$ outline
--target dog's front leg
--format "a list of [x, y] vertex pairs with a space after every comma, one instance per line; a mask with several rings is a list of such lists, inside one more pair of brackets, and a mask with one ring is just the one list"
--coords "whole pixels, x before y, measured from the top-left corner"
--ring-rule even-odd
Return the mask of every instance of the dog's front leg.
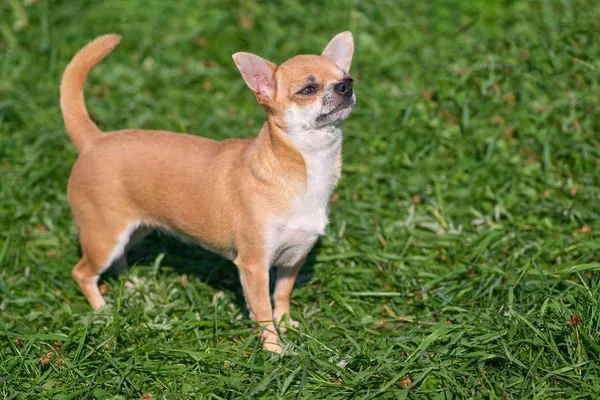
[[272, 320], [272, 308], [269, 293], [269, 276], [268, 271], [269, 267], [263, 259], [245, 258], [238, 256], [234, 262], [239, 269], [242, 286], [251, 319], [257, 321], [262, 330], [261, 341], [264, 349], [279, 353], [282, 349], [279, 338]]
[[290, 296], [297, 278], [298, 273], [307, 258], [303, 257], [298, 263], [291, 267], [278, 266], [274, 295], [273, 295], [275, 307], [273, 317], [274, 321], [287, 323], [283, 319], [286, 314], [289, 316], [289, 324], [293, 327], [298, 327], [298, 322], [291, 319], [290, 310]]

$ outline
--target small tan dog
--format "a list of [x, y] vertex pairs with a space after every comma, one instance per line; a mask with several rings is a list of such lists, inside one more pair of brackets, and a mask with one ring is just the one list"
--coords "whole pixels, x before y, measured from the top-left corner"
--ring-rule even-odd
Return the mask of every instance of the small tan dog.
[[[261, 336], [264, 349], [280, 352], [282, 348], [274, 325], [290, 310], [290, 296], [297, 274], [309, 252], [328, 223], [328, 203], [341, 172], [342, 121], [348, 117], [356, 101], [349, 72], [354, 48], [352, 33], [344, 31], [333, 38], [321, 56], [299, 55], [278, 66], [251, 53], [235, 53], [233, 58], [244, 80], [266, 111], [267, 118], [257, 137], [252, 139], [230, 139], [219, 142], [196, 136], [161, 131], [127, 129], [104, 134], [90, 118], [84, 102], [84, 85], [91, 70], [118, 45], [121, 36], [112, 34], [99, 37], [80, 50], [65, 70], [61, 85], [61, 106], [67, 131], [79, 155], [68, 182], [68, 200], [81, 237], [82, 257], [72, 274], [92, 307], [96, 309], [106, 304], [97, 285], [100, 274], [113, 264], [124, 263], [127, 248], [153, 229], [158, 228], [186, 237], [234, 262], [239, 269], [244, 294], [251, 318], [264, 328]], [[274, 297], [274, 311], [269, 296], [269, 269], [272, 264], [278, 266]]]

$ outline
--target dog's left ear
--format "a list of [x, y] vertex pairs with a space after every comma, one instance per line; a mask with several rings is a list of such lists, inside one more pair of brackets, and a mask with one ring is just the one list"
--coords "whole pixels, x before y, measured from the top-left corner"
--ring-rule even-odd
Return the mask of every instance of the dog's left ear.
[[265, 105], [269, 104], [275, 97], [276, 85], [274, 74], [277, 68], [276, 65], [260, 57], [250, 53], [238, 52], [232, 56], [244, 80], [249, 88], [255, 93], [258, 103]]
[[346, 72], [349, 71], [354, 50], [353, 34], [349, 31], [341, 32], [333, 38], [326, 47], [322, 55], [327, 57], [334, 61], [339, 68]]

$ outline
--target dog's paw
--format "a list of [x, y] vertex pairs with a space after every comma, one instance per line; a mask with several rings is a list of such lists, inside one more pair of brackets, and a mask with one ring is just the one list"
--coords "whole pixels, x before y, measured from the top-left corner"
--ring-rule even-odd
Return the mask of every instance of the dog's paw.
[[288, 319], [290, 320], [284, 320], [284, 324], [291, 327], [296, 328], [298, 328], [300, 325], [301, 324], [297, 321], [290, 318]]
[[279, 341], [279, 337], [275, 331], [274, 326], [271, 325], [265, 329], [261, 335], [261, 340], [263, 348], [269, 351], [277, 353], [282, 353], [283, 347]]
[[284, 333], [286, 332], [288, 327], [296, 328], [300, 325], [298, 321], [294, 320], [290, 317], [289, 313], [286, 313], [282, 315], [278, 315], [276, 312], [273, 319], [274, 319], [278, 325], [279, 330]]
[[279, 321], [279, 326], [278, 324], [279, 329], [282, 333], [286, 333], [287, 332], [287, 328], [291, 327], [292, 328], [298, 328], [300, 324], [299, 323], [299, 322], [290, 318], [284, 318]]
[[280, 354], [283, 350], [283, 346], [279, 343], [279, 341], [274, 342], [268, 341], [264, 341], [263, 344], [263, 349], [276, 353]]

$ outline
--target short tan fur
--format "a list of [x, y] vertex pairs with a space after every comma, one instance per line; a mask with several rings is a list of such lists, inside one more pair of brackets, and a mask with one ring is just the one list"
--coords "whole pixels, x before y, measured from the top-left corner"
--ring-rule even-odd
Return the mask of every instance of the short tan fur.
[[[202, 246], [231, 260], [237, 265], [251, 318], [264, 328], [262, 334], [263, 347], [273, 351], [281, 351], [281, 345], [274, 325], [289, 313], [289, 298], [298, 272], [308, 253], [327, 224], [328, 202], [341, 171], [342, 121], [348, 117], [356, 100], [348, 73], [354, 48], [351, 32], [343, 32], [332, 39], [321, 56], [299, 55], [278, 66], [251, 53], [235, 53], [233, 58], [245, 81], [266, 111], [266, 120], [257, 137], [250, 139], [230, 139], [219, 142], [196, 136], [162, 131], [129, 129], [105, 133], [90, 119], [84, 101], [84, 84], [91, 70], [117, 46], [122, 37], [112, 34], [99, 37], [81, 49], [65, 70], [61, 85], [61, 106], [67, 131], [79, 155], [68, 182], [68, 199], [80, 236], [82, 258], [73, 270], [73, 275], [94, 310], [105, 304], [97, 284], [100, 274], [115, 263], [124, 264], [126, 248], [155, 228], [164, 229], [193, 240]], [[273, 308], [269, 296], [268, 271], [271, 265], [278, 265]]]

